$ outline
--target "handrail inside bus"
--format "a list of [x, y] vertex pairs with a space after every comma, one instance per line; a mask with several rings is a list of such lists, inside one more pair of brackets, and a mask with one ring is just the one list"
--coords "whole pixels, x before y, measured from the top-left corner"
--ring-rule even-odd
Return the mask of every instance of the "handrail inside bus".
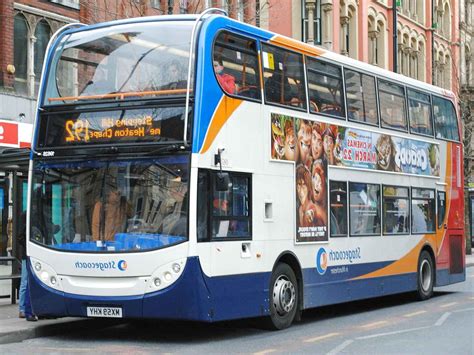
[[194, 24], [191, 36], [190, 51], [189, 55], [188, 68], [187, 86], [186, 101], [185, 111], [184, 131], [183, 142], [186, 142], [187, 134], [188, 121], [189, 111], [190, 87], [191, 77], [191, 72], [195, 45], [197, 29], [199, 25], [202, 18], [206, 15], [213, 13], [219, 13], [225, 15], [223, 16], [228, 16], [228, 14], [225, 10], [217, 8], [209, 8], [202, 12], [196, 20], [195, 24]]
[[145, 91], [137, 92], [128, 92], [118, 93], [100, 94], [92, 95], [76, 96], [60, 97], [48, 98], [48, 102], [65, 101], [74, 101], [96, 99], [101, 99], [118, 98], [122, 99], [126, 97], [145, 96], [150, 96], [155, 95], [155, 96], [175, 94], [182, 94], [187, 93], [187, 89], [170, 89], [166, 90]]

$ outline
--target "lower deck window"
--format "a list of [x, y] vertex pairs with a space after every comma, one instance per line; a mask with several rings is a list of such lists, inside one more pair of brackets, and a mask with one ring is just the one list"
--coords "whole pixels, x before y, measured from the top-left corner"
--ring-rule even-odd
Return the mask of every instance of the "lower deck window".
[[407, 187], [384, 186], [383, 189], [383, 230], [384, 234], [409, 234], [409, 191]]
[[375, 184], [357, 183], [350, 182], [349, 187], [350, 215], [350, 232], [351, 236], [363, 236], [380, 235], [380, 186]]
[[331, 181], [330, 184], [330, 227], [331, 237], [338, 237], [347, 236], [347, 182]]
[[207, 241], [211, 239], [241, 238], [246, 239], [251, 239], [251, 178], [249, 174], [230, 173], [231, 187], [226, 191], [217, 191], [215, 177], [217, 172], [202, 170], [199, 172], [198, 185], [198, 223], [197, 227], [198, 241]]
[[435, 230], [435, 205], [434, 190], [417, 188], [412, 188], [412, 199], [411, 204], [412, 214], [412, 234], [433, 233]]

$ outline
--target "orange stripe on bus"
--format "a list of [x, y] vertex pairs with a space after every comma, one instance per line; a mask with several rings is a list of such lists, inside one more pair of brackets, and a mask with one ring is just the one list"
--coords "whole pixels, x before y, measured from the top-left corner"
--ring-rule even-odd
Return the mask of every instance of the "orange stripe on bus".
[[289, 49], [298, 51], [308, 55], [319, 56], [325, 53], [325, 50], [322, 49], [287, 37], [279, 35], [277, 35], [270, 40], [271, 43], [276, 44]]
[[242, 100], [229, 97], [224, 95], [219, 104], [214, 114], [207, 132], [203, 146], [200, 153], [202, 154], [206, 153], [209, 148], [212, 144], [215, 138], [223, 126], [232, 114], [242, 102]]

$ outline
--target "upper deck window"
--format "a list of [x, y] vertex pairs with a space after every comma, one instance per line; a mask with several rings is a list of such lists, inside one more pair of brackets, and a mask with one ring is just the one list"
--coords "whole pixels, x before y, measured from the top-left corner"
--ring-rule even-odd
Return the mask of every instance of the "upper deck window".
[[306, 109], [306, 97], [304, 83], [303, 58], [301, 54], [296, 53], [269, 45], [262, 44], [262, 54], [264, 74], [265, 98], [266, 102], [303, 108]]
[[376, 95], [375, 82], [375, 78], [369, 75], [364, 74], [351, 70], [345, 69], [345, 81], [349, 119], [352, 120], [374, 125], [378, 124]]
[[405, 91], [403, 87], [399, 85], [385, 81], [379, 80], [379, 91], [380, 111], [382, 127], [400, 130], [407, 131], [406, 107], [405, 102]]
[[64, 37], [57, 46], [51, 63], [47, 80], [47, 89], [43, 104], [48, 105], [71, 103], [78, 101], [118, 100], [154, 96], [185, 95], [187, 84], [187, 72], [192, 22], [164, 22], [157, 22], [129, 24], [76, 32]]
[[308, 87], [311, 112], [318, 112], [336, 116], [345, 117], [344, 103], [342, 93], [343, 93], [342, 84], [342, 72], [339, 66], [333, 65], [308, 57], [307, 60], [308, 82]]
[[459, 141], [459, 135], [457, 119], [456, 113], [454, 109], [453, 105], [449, 100], [433, 96], [433, 112], [435, 124], [436, 133], [436, 137], [439, 138], [457, 141]]
[[257, 50], [256, 45], [256, 41], [244, 38], [224, 31], [220, 33], [216, 39], [213, 51], [213, 63], [216, 76], [220, 85], [225, 92], [231, 95], [241, 96], [253, 99], [261, 100], [261, 94]]
[[433, 130], [431, 116], [431, 104], [429, 95], [425, 94], [412, 90], [408, 90], [409, 111], [410, 121], [410, 132], [415, 133], [426, 135], [433, 135]]

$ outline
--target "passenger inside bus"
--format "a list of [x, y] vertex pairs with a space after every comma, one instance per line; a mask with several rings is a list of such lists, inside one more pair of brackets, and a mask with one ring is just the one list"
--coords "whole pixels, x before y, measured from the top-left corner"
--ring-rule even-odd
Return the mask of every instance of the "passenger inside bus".
[[95, 242], [99, 240], [106, 241], [114, 240], [115, 234], [123, 232], [126, 230], [126, 225], [127, 219], [131, 216], [129, 205], [115, 184], [111, 183], [106, 185], [105, 198], [105, 203], [101, 200], [97, 201], [94, 206], [92, 218], [92, 238]]
[[265, 92], [267, 101], [282, 104], [289, 104], [294, 106], [298, 106], [302, 102], [296, 97], [298, 96], [294, 91], [289, 81], [288, 76], [285, 76], [282, 71], [274, 71], [272, 75], [265, 82]]
[[235, 77], [232, 75], [224, 72], [224, 68], [223, 64], [222, 59], [214, 59], [213, 64], [217, 79], [218, 79], [219, 83], [226, 93], [235, 94], [236, 90]]

